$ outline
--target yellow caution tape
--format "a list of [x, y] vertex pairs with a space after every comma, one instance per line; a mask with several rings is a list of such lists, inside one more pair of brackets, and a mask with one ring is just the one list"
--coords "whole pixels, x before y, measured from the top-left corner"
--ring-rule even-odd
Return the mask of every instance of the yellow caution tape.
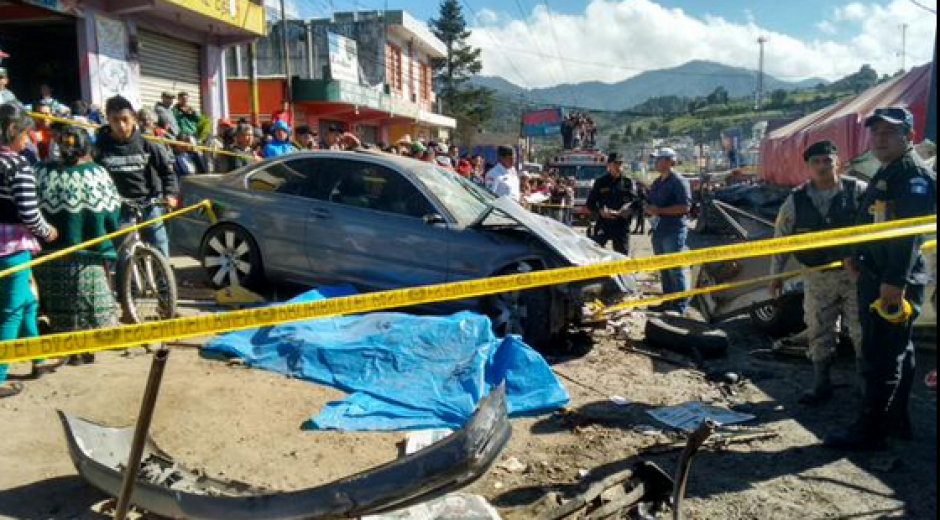
[[68, 356], [197, 337], [317, 319], [473, 299], [491, 295], [599, 279], [626, 273], [651, 272], [700, 264], [766, 256], [936, 233], [937, 216], [928, 217], [749, 243], [735, 244], [715, 248], [640, 259], [629, 259], [617, 262], [509, 275], [477, 280], [389, 291], [314, 302], [240, 311], [117, 328], [104, 329], [11, 341], [0, 343], [0, 363], [14, 363], [37, 359]]
[[[626, 302], [613, 306], [605, 306], [599, 303], [594, 304], [596, 316], [600, 321], [602, 316], [632, 309], [655, 306], [682, 300], [761, 285], [765, 285], [775, 281], [801, 277], [809, 274], [844, 268], [844, 263], [840, 261], [828, 265], [762, 277], [740, 282], [721, 284], [696, 289], [680, 293], [676, 293], [655, 297]], [[926, 253], [936, 250], [937, 240], [927, 241], [921, 249]]]
[[[254, 160], [254, 156], [236, 153], [209, 147], [194, 145], [187, 143], [150, 136], [145, 135], [144, 138], [151, 142], [173, 146], [179, 146], [190, 150], [245, 159]], [[100, 125], [72, 120], [44, 114], [33, 112], [27, 114], [34, 119], [95, 130], [99, 129]]]
[[824, 266], [762, 277], [740, 282], [721, 284], [692, 290], [680, 293], [675, 293], [661, 296], [626, 302], [622, 304], [601, 308], [599, 314], [609, 314], [644, 307], [649, 307], [686, 299], [761, 285], [768, 284], [775, 281], [791, 279], [809, 274], [842, 268], [844, 264], [840, 261]]
[[13, 267], [0, 272], [0, 279], [70, 255], [78, 252], [141, 230], [146, 228], [199, 210], [204, 209], [213, 225], [217, 220], [210, 200], [205, 200], [197, 204], [142, 223], [125, 228], [118, 231], [81, 244], [39, 257], [28, 263]]

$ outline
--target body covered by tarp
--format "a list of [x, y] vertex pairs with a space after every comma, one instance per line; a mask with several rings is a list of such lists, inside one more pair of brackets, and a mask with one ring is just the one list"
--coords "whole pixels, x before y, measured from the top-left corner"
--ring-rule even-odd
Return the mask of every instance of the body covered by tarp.
[[813, 143], [823, 140], [830, 140], [837, 144], [842, 162], [846, 163], [864, 154], [870, 147], [870, 137], [864, 122], [878, 107], [907, 107], [914, 113], [917, 123], [916, 131], [918, 141], [924, 139], [927, 108], [932, 85], [931, 64], [911, 70], [906, 74], [871, 89], [859, 95], [818, 111], [773, 132], [765, 138], [761, 146], [761, 165], [764, 179], [773, 184], [783, 186], [799, 186], [812, 176], [803, 159], [804, 150]]
[[[386, 313], [311, 321], [229, 334], [213, 340], [203, 350], [204, 357], [242, 358], [249, 367], [263, 369], [334, 387], [351, 394], [346, 401], [331, 404], [304, 427], [311, 429], [355, 431], [388, 431], [443, 428], [458, 429], [470, 420], [478, 404], [490, 391], [506, 381], [510, 413], [515, 416], [530, 415], [558, 410], [569, 402], [569, 396], [543, 358], [517, 338], [496, 339], [489, 318], [473, 313], [462, 313], [448, 317], [425, 317]], [[315, 290], [296, 299], [292, 303], [316, 301], [325, 297]], [[330, 290], [328, 296], [344, 296], [350, 292]]]

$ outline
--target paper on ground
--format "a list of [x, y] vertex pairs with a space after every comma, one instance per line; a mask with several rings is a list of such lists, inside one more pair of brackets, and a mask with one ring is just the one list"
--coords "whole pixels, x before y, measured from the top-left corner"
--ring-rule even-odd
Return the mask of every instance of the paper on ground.
[[752, 415], [742, 414], [725, 409], [696, 402], [692, 402], [675, 407], [652, 410], [648, 413], [658, 421], [679, 430], [690, 432], [697, 430], [705, 421], [712, 421], [721, 426], [726, 426], [744, 423], [757, 419]]
[[498, 513], [482, 496], [453, 494], [434, 501], [423, 504], [404, 510], [377, 516], [365, 517], [361, 520], [501, 520]]

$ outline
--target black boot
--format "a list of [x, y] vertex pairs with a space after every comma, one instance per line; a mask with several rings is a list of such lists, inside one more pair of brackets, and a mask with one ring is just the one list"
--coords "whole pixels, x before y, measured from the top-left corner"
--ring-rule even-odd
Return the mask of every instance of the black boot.
[[799, 400], [800, 404], [813, 407], [822, 405], [831, 400], [834, 394], [831, 375], [832, 365], [830, 361], [814, 363], [814, 386], [813, 390], [806, 393]]
[[[887, 434], [883, 426], [878, 426], [879, 422], [869, 417], [862, 419], [849, 428], [847, 432], [830, 435], [824, 440], [824, 446], [832, 450], [850, 452], [861, 452], [882, 451], [887, 449]], [[882, 419], [879, 424], [884, 424]]]
[[911, 442], [915, 440], [915, 431], [912, 420], [909, 415], [896, 419], [894, 419], [890, 422], [887, 434], [889, 438], [906, 442]]

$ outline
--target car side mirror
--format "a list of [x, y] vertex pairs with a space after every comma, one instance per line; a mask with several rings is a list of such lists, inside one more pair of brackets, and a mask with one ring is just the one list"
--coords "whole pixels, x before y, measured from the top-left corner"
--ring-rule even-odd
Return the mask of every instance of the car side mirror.
[[433, 226], [434, 225], [443, 225], [447, 223], [446, 219], [442, 215], [436, 214], [430, 214], [423, 217], [425, 224]]

